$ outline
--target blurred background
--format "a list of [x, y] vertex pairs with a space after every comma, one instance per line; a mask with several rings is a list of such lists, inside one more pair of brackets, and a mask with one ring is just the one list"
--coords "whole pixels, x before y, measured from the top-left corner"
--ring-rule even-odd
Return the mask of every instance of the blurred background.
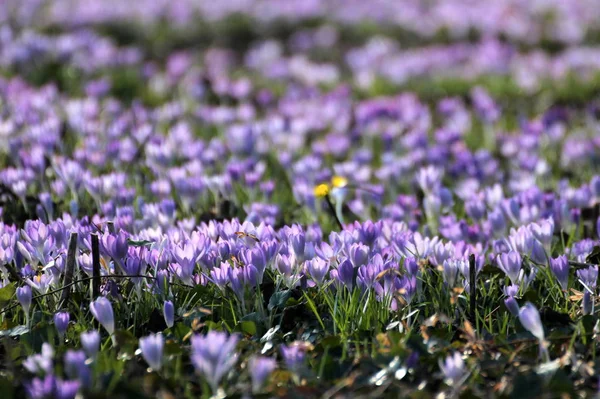
[[[515, 99], [535, 96], [541, 108], [549, 102], [582, 103], [598, 94], [600, 85], [600, 2], [596, 0], [497, 0], [484, 2], [469, 0], [286, 0], [223, 0], [219, 1], [115, 0], [4, 0], [0, 5], [0, 68], [3, 75], [18, 74], [34, 84], [54, 81], [66, 92], [105, 90], [124, 100], [139, 98], [149, 104], [158, 104], [181, 89], [193, 96], [206, 94], [207, 81], [218, 94], [228, 90], [233, 98], [255, 89], [265, 87], [276, 92], [291, 82], [304, 85], [332, 87], [341, 82], [351, 85], [359, 96], [394, 93], [401, 89], [410, 89], [432, 99], [469, 92], [474, 83], [482, 85], [498, 98]], [[233, 84], [224, 83], [231, 77], [235, 78]]]

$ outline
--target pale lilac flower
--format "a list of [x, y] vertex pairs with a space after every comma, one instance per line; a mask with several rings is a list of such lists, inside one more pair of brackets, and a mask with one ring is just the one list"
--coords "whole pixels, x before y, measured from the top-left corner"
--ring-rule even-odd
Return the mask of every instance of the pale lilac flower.
[[530, 226], [531, 231], [534, 237], [540, 242], [547, 253], [549, 254], [555, 226], [554, 220], [551, 216], [551, 218], [544, 220], [538, 224], [533, 222]]
[[43, 273], [45, 274], [38, 275], [33, 278], [33, 280], [28, 279], [24, 281], [28, 284], [28, 285], [36, 290], [40, 294], [45, 294], [49, 291], [50, 287], [54, 282], [54, 275], [49, 273]]
[[327, 273], [329, 270], [329, 266], [328, 262], [320, 258], [317, 257], [312, 259], [305, 262], [306, 267], [308, 274], [312, 277], [313, 281], [319, 285], [323, 282]]
[[568, 290], [569, 269], [569, 265], [568, 260], [566, 255], [562, 255], [556, 258], [550, 258], [550, 269], [555, 276], [560, 285], [563, 290]]
[[250, 359], [248, 364], [251, 377], [252, 381], [252, 391], [255, 393], [259, 392], [265, 382], [270, 375], [276, 367], [276, 361], [271, 358], [260, 356], [255, 356]]
[[235, 335], [228, 336], [226, 333], [212, 330], [205, 335], [196, 335], [191, 338], [192, 348], [191, 360], [196, 369], [206, 380], [211, 387], [213, 393], [217, 391], [220, 382], [227, 372], [229, 372], [236, 362], [238, 357], [235, 350], [239, 338]]
[[86, 355], [83, 351], [67, 350], [64, 356], [65, 374], [71, 379], [76, 379], [80, 381], [84, 386], [89, 386], [91, 383], [91, 375], [90, 370], [86, 362]]
[[170, 301], [165, 301], [163, 307], [163, 313], [165, 322], [168, 328], [171, 328], [174, 324], [174, 306], [172, 302]]
[[70, 316], [68, 312], [59, 312], [55, 314], [53, 318], [55, 326], [59, 334], [60, 339], [62, 340], [68, 328], [69, 323], [70, 319]]
[[287, 346], [281, 346], [281, 352], [282, 356], [287, 368], [294, 373], [298, 373], [304, 364], [305, 358], [305, 351], [303, 345], [300, 343], [294, 343]]
[[351, 262], [346, 259], [338, 265], [338, 269], [330, 271], [331, 277], [336, 279], [344, 285], [345, 285], [348, 290], [352, 291], [353, 287], [354, 269]]
[[28, 320], [29, 316], [29, 312], [32, 300], [32, 292], [30, 287], [26, 285], [26, 286], [21, 287], [17, 288], [16, 292], [17, 298], [19, 302], [23, 308], [24, 311]]
[[540, 317], [538, 310], [534, 305], [528, 302], [519, 310], [519, 319], [524, 328], [534, 335], [539, 341], [543, 341], [545, 337], [543, 326]]
[[580, 282], [586, 286], [589, 289], [593, 291], [595, 290], [597, 284], [598, 274], [598, 266], [592, 266], [585, 269], [577, 270], [577, 276]]
[[515, 284], [511, 284], [513, 285], [507, 285], [503, 287], [503, 293], [508, 297], [514, 297], [518, 295], [519, 289], [519, 285]]
[[443, 262], [443, 274], [444, 280], [450, 288], [454, 288], [458, 275], [459, 271], [463, 268], [468, 267], [468, 261], [463, 259], [448, 259]]
[[83, 348], [87, 356], [92, 359], [96, 359], [95, 358], [99, 350], [100, 344], [100, 334], [95, 329], [90, 331], [81, 333], [80, 337], [80, 341]]
[[156, 371], [160, 370], [162, 363], [163, 355], [164, 339], [161, 333], [156, 334], [151, 334], [145, 337], [139, 339], [139, 345], [141, 352], [142, 356], [149, 365], [151, 369]]
[[450, 355], [443, 361], [439, 359], [439, 366], [448, 384], [454, 387], [459, 385], [467, 374], [467, 371], [464, 362], [460, 353], [456, 352], [452, 355]]
[[114, 315], [112, 306], [110, 302], [106, 297], [100, 297], [90, 304], [90, 310], [94, 316], [98, 321], [107, 331], [109, 335], [113, 334], [115, 329], [114, 322]]
[[508, 296], [504, 301], [506, 307], [509, 311], [514, 317], [518, 317], [519, 315], [519, 307], [518, 303], [514, 297], [510, 296]]
[[51, 374], [53, 370], [53, 363], [54, 351], [52, 347], [49, 343], [43, 343], [41, 353], [32, 355], [28, 357], [23, 361], [23, 365], [26, 369], [32, 373], [37, 374]]
[[438, 189], [441, 184], [443, 169], [430, 165], [422, 168], [416, 173], [416, 180], [422, 190], [427, 194], [434, 192]]
[[513, 284], [517, 284], [519, 280], [519, 274], [521, 270], [522, 261], [521, 257], [519, 253], [515, 251], [511, 251], [511, 252], [498, 255], [496, 259], [498, 266], [509, 278]]
[[34, 378], [30, 383], [26, 383], [25, 387], [28, 397], [35, 399], [49, 398], [66, 399], [72, 399], [76, 396], [80, 386], [79, 381], [63, 381], [50, 374], [47, 374], [44, 379]]

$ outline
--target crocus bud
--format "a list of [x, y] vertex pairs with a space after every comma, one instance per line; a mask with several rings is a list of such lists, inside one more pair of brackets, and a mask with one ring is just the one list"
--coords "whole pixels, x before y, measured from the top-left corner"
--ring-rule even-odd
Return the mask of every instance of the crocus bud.
[[67, 330], [70, 319], [70, 317], [69, 313], [65, 312], [59, 312], [54, 315], [54, 323], [61, 339], [62, 340]]
[[148, 336], [139, 339], [139, 345], [141, 352], [143, 358], [149, 365], [152, 370], [160, 370], [162, 364], [163, 354], [164, 340], [162, 334], [151, 334]]
[[454, 386], [458, 386], [461, 382], [465, 376], [467, 372], [464, 362], [460, 353], [456, 352], [452, 355], [450, 355], [442, 362], [441, 358], [439, 361], [439, 366], [443, 373], [446, 380], [449, 385]]
[[265, 382], [270, 375], [276, 367], [276, 363], [274, 359], [266, 357], [258, 356], [254, 356], [249, 361], [249, 369], [252, 381], [252, 391], [255, 393], [259, 392]]
[[93, 315], [98, 321], [107, 331], [111, 336], [114, 332], [114, 315], [112, 306], [110, 302], [106, 297], [100, 297], [90, 304], [90, 309]]
[[566, 291], [568, 287], [569, 273], [569, 265], [568, 260], [566, 255], [563, 255], [556, 258], [550, 258], [550, 269], [555, 276], [560, 285], [562, 289]]
[[443, 276], [444, 280], [450, 289], [454, 287], [457, 279], [459, 270], [461, 263], [466, 261], [458, 259], [448, 259], [443, 261]]
[[16, 292], [17, 298], [19, 302], [23, 308], [24, 311], [28, 316], [30, 308], [32, 300], [32, 293], [31, 288], [27, 285], [25, 285], [25, 286], [17, 288]]
[[81, 333], [80, 337], [80, 341], [85, 353], [89, 358], [94, 359], [99, 351], [100, 341], [100, 335], [97, 331], [93, 330], [87, 332]]
[[163, 313], [165, 321], [166, 324], [168, 328], [171, 328], [174, 324], [174, 306], [172, 302], [170, 301], [165, 301], [164, 304], [163, 309]]
[[518, 283], [519, 277], [519, 273], [521, 270], [522, 263], [522, 259], [519, 253], [515, 251], [511, 251], [511, 252], [498, 255], [496, 259], [498, 267], [508, 276], [513, 284]]
[[524, 328], [536, 337], [539, 341], [543, 341], [545, 337], [543, 326], [541, 322], [540, 316], [538, 310], [534, 305], [528, 302], [519, 310], [519, 319]]
[[353, 283], [354, 269], [351, 262], [349, 260], [345, 260], [338, 266], [337, 270], [337, 274], [334, 275], [339, 281], [347, 287], [350, 292], [353, 287]]
[[519, 306], [515, 298], [511, 296], [508, 296], [504, 301], [505, 305], [509, 311], [514, 317], [518, 317], [519, 315]]

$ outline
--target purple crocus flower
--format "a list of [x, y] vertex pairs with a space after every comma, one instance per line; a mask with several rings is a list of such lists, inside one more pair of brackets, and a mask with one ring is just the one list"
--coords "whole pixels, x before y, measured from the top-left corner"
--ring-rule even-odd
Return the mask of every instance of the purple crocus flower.
[[543, 221], [539, 223], [541, 224], [533, 223], [529, 226], [534, 237], [540, 242], [547, 253], [549, 254], [555, 225], [553, 217], [548, 219]]
[[434, 166], [429, 166], [422, 168], [417, 172], [415, 177], [418, 184], [423, 191], [427, 194], [434, 192], [440, 187], [442, 178], [443, 170]]
[[355, 268], [367, 264], [369, 257], [369, 253], [370, 251], [368, 246], [358, 243], [360, 244], [354, 244], [350, 246], [349, 251], [350, 260], [352, 264]]
[[289, 236], [289, 242], [295, 254], [297, 259], [304, 260], [304, 253], [305, 245], [306, 241], [304, 232], [300, 231], [296, 233]]
[[252, 264], [257, 270], [259, 279], [258, 280], [259, 283], [262, 283], [262, 279], [267, 265], [267, 260], [266, 256], [264, 252], [259, 245], [251, 249], [241, 253], [241, 257], [245, 264]]
[[32, 300], [32, 294], [31, 289], [29, 286], [25, 285], [25, 286], [17, 288], [16, 292], [17, 298], [19, 302], [23, 308], [24, 311], [28, 320], [29, 316], [29, 312]]
[[191, 277], [195, 269], [197, 260], [201, 254], [197, 253], [196, 249], [190, 241], [182, 247], [174, 245], [171, 251], [173, 258], [176, 262], [173, 266], [176, 274], [181, 280], [187, 284], [191, 284]]
[[23, 362], [23, 366], [30, 372], [36, 374], [40, 374], [42, 373], [48, 375], [52, 373], [53, 369], [53, 363], [54, 351], [52, 347], [49, 343], [43, 343], [42, 346], [41, 353], [32, 355], [27, 357]]
[[450, 355], [443, 361], [439, 359], [439, 366], [448, 384], [454, 387], [460, 384], [467, 373], [464, 362], [460, 353], [456, 352], [452, 355]]
[[114, 332], [114, 315], [112, 306], [110, 302], [106, 297], [100, 297], [90, 304], [90, 310], [94, 316], [103, 327], [107, 330], [108, 334], [112, 336]]
[[562, 289], [566, 291], [568, 289], [569, 271], [569, 265], [568, 260], [566, 255], [562, 255], [558, 257], [550, 259], [550, 269], [557, 279]]
[[372, 247], [379, 236], [380, 236], [382, 228], [382, 224], [380, 221], [375, 223], [369, 220], [367, 220], [361, 225], [357, 222], [354, 223], [355, 231], [357, 232], [359, 241], [365, 243], [368, 247]]
[[514, 317], [518, 317], [519, 313], [519, 307], [518, 303], [515, 298], [519, 291], [519, 286], [515, 284], [503, 287], [503, 291], [507, 298], [504, 301], [505, 305], [509, 311]]
[[160, 370], [162, 364], [163, 356], [164, 339], [161, 333], [156, 334], [151, 334], [145, 337], [140, 338], [139, 342], [139, 346], [141, 351], [142, 356], [149, 365], [151, 369], [156, 371]]
[[443, 274], [444, 280], [449, 287], [454, 288], [458, 274], [461, 269], [461, 264], [464, 263], [468, 264], [467, 260], [461, 259], [448, 259], [443, 262]]
[[47, 375], [44, 379], [34, 378], [30, 383], [26, 383], [25, 387], [28, 397], [35, 399], [53, 398], [60, 399], [73, 399], [76, 395], [79, 389], [80, 385], [79, 381], [64, 381], [56, 378], [52, 375]]
[[336, 270], [332, 270], [331, 275], [339, 281], [351, 292], [353, 287], [354, 269], [351, 262], [346, 259], [340, 264]]
[[70, 319], [70, 316], [68, 312], [59, 312], [54, 315], [54, 316], [53, 320], [56, 328], [59, 334], [59, 336], [61, 340], [63, 339], [68, 327]]
[[236, 362], [238, 356], [235, 351], [238, 340], [236, 335], [228, 336], [226, 333], [217, 331], [210, 331], [205, 335], [196, 335], [191, 338], [192, 348], [191, 360], [196, 369], [206, 380], [211, 387], [213, 393], [217, 391], [221, 380]]
[[504, 287], [503, 288], [503, 292], [506, 296], [511, 297], [515, 297], [518, 295], [519, 289], [519, 285], [515, 284], [511, 284], [513, 285], [508, 285]]
[[90, 331], [81, 333], [80, 337], [80, 341], [84, 351], [89, 358], [94, 359], [99, 351], [100, 343], [100, 334], [95, 329]]
[[295, 255], [285, 255], [279, 252], [275, 257], [275, 261], [274, 266], [279, 272], [285, 276], [291, 275], [293, 271], [291, 266], [295, 263]]
[[588, 288], [593, 291], [595, 290], [597, 284], [598, 274], [598, 266], [592, 266], [585, 269], [577, 270], [577, 276], [580, 282]]
[[519, 305], [515, 298], [512, 296], [508, 296], [504, 301], [506, 307], [509, 311], [514, 317], [518, 317], [519, 315]]
[[416, 276], [412, 275], [405, 275], [400, 278], [395, 278], [395, 284], [396, 288], [401, 295], [407, 303], [411, 303], [413, 298], [417, 292], [417, 280]]
[[281, 354], [285, 363], [287, 368], [294, 373], [298, 373], [302, 367], [304, 363], [305, 357], [305, 353], [304, 346], [300, 343], [294, 343], [287, 346], [281, 346]]
[[112, 258], [117, 262], [119, 262], [127, 255], [128, 247], [129, 247], [127, 234], [120, 229], [116, 236], [110, 233], [106, 233], [102, 236], [100, 241], [101, 245], [101, 249], [103, 250], [104, 254]]
[[255, 287], [257, 283], [257, 275], [258, 273], [256, 269], [253, 265], [248, 265], [241, 267], [236, 267], [229, 269], [229, 281], [232, 289], [240, 301], [243, 301], [246, 288]]
[[443, 265], [444, 261], [453, 257], [455, 252], [455, 247], [452, 242], [444, 243], [440, 241], [433, 246], [433, 254], [430, 259], [433, 264], [437, 266]]
[[156, 273], [154, 285], [154, 291], [159, 295], [164, 295], [168, 293], [169, 289], [169, 272], [166, 270], [158, 270]]
[[[145, 275], [147, 265], [144, 260], [143, 260], [138, 257], [133, 256], [129, 256], [122, 264], [126, 274], [131, 276], [136, 275]], [[134, 284], [139, 285], [142, 281], [142, 277], [132, 277], [131, 280]]]
[[534, 305], [528, 302], [519, 310], [519, 319], [524, 328], [537, 338], [539, 341], [543, 341], [545, 337], [543, 326], [540, 317], [538, 310]]
[[226, 286], [229, 282], [229, 274], [231, 267], [229, 263], [225, 262], [221, 262], [220, 266], [211, 270], [210, 274], [211, 280], [220, 290], [224, 291]]
[[174, 306], [172, 302], [173, 301], [165, 301], [163, 307], [163, 313], [165, 321], [165, 322], [168, 328], [171, 328], [174, 324]]
[[475, 221], [478, 221], [484, 218], [486, 210], [485, 204], [482, 198], [476, 195], [469, 200], [465, 202], [465, 210], [468, 216]]
[[488, 213], [488, 221], [492, 230], [493, 234], [495, 238], [501, 237], [505, 234], [506, 228], [506, 219], [501, 209], [498, 207], [492, 211]]
[[322, 284], [329, 269], [329, 264], [324, 260], [318, 257], [317, 257], [310, 260], [306, 261], [306, 269], [313, 280], [318, 285]]
[[250, 359], [248, 364], [251, 377], [252, 381], [252, 389], [253, 393], [259, 392], [267, 379], [276, 367], [276, 361], [271, 358], [260, 356], [255, 356]]
[[82, 385], [87, 386], [91, 385], [91, 374], [89, 368], [86, 363], [86, 355], [83, 351], [79, 350], [67, 350], [64, 356], [64, 366], [65, 374], [71, 379], [75, 379], [80, 381]]
[[367, 264], [369, 265], [359, 267], [358, 271], [357, 280], [357, 284], [362, 291], [370, 289], [374, 286], [377, 276], [380, 271], [374, 263]]
[[519, 280], [519, 274], [521, 270], [522, 261], [521, 257], [519, 253], [515, 251], [511, 251], [497, 256], [496, 260], [499, 268], [507, 275], [513, 284], [517, 284]]

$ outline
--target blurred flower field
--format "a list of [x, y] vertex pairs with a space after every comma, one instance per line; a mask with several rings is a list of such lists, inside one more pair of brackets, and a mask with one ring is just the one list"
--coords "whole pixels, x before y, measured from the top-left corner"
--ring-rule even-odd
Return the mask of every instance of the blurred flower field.
[[180, 0], [6, 0], [0, 3], [0, 392], [3, 398], [227, 398], [546, 398], [595, 397], [600, 390], [598, 267], [600, 260], [600, 2], [596, 0], [495, 0], [481, 3], [468, 0]]

